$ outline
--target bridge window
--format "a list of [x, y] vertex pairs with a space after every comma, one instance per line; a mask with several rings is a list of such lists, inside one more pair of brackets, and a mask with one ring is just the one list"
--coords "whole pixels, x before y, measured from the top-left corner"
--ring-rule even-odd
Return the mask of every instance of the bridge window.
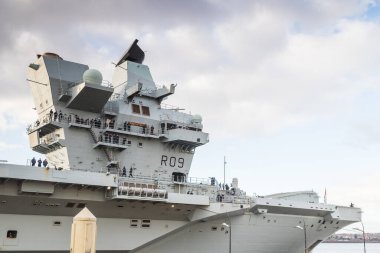
[[167, 128], [168, 130], [172, 129], [176, 129], [177, 127], [177, 125], [176, 124], [168, 123], [167, 124]]
[[140, 114], [140, 106], [136, 104], [132, 104], [132, 112], [138, 114]]
[[8, 230], [7, 233], [7, 239], [13, 239], [17, 238], [17, 230]]
[[172, 174], [172, 178], [174, 182], [186, 182], [186, 175], [184, 173], [174, 172]]
[[142, 112], [143, 115], [150, 116], [150, 112], [149, 107], [145, 106], [141, 106]]

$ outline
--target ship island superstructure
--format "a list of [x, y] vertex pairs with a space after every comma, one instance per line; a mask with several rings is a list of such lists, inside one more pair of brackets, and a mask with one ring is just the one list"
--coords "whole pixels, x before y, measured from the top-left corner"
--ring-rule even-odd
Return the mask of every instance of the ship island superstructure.
[[45, 155], [48, 164], [44, 166], [26, 166], [0, 163], [0, 251], [11, 252], [69, 252], [71, 219], [82, 207], [88, 207], [98, 219], [97, 250], [101, 252], [247, 252], [287, 253], [309, 252], [323, 240], [336, 231], [349, 224], [360, 221], [361, 212], [358, 208], [319, 203], [318, 195], [311, 191], [284, 193], [267, 196], [248, 196], [240, 189], [236, 178], [227, 186], [220, 184], [213, 176], [204, 179], [188, 177], [196, 147], [209, 143], [209, 135], [203, 131], [202, 116], [184, 113], [177, 107], [165, 105], [162, 100], [175, 93], [176, 85], [159, 86], [154, 82], [149, 69], [143, 62], [145, 54], [135, 41], [115, 65], [112, 83], [104, 81], [100, 72], [85, 65], [64, 60], [58, 54], [48, 53], [37, 56], [37, 60], [28, 66], [27, 77], [31, 89], [38, 118], [27, 129], [30, 145], [33, 150]]

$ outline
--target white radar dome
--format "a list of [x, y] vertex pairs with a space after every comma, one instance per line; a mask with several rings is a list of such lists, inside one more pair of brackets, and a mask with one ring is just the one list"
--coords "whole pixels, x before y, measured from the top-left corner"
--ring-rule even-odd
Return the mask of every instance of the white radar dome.
[[101, 85], [103, 80], [103, 78], [101, 72], [95, 69], [89, 69], [85, 71], [83, 75], [83, 80], [86, 84], [87, 83], [95, 85]]
[[201, 124], [202, 122], [202, 117], [199, 115], [193, 115], [192, 118], [191, 122], [195, 124]]

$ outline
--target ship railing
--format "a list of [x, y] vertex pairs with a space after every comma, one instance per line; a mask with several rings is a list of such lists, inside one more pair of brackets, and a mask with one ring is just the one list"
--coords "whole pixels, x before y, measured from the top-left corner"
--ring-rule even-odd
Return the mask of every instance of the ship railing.
[[79, 168], [71, 168], [68, 170], [77, 171], [86, 172], [93, 173], [108, 174], [109, 174], [109, 169], [107, 168], [102, 168], [99, 170], [94, 170]]
[[[190, 183], [186, 180], [180, 183], [178, 181], [168, 180], [164, 180], [166, 179], [161, 180], [148, 176], [142, 176], [130, 177], [126, 175], [119, 174], [118, 181], [119, 187], [132, 184], [143, 184], [154, 185], [158, 189], [165, 190], [169, 192], [177, 193], [185, 195], [191, 194], [202, 195], [208, 195], [211, 191], [215, 190], [216, 185], [211, 185], [213, 184], [208, 183], [209, 179], [195, 178], [191, 178]], [[179, 187], [172, 188], [173, 185], [179, 185]]]
[[252, 199], [247, 197], [248, 198], [238, 198], [234, 199], [233, 203], [236, 204], [250, 204], [252, 203]]
[[161, 130], [160, 130], [156, 128], [152, 125], [145, 124], [125, 121], [123, 122], [114, 121], [113, 123], [112, 121], [109, 123], [105, 123], [103, 129], [112, 131], [113, 130], [122, 131], [126, 133], [126, 134], [130, 133], [134, 133], [147, 136], [151, 135], [158, 136], [161, 134]]
[[141, 182], [152, 183], [162, 185], [180, 184], [194, 186], [199, 186], [210, 187], [208, 186], [216, 187], [215, 182], [213, 185], [213, 179], [211, 178], [186, 177], [184, 176], [185, 177], [172, 176], [172, 180], [158, 179], [157, 177], [145, 176], [133, 176], [133, 177], [128, 175], [128, 170], [124, 173], [124, 175], [122, 171], [119, 172], [119, 183], [130, 182]]
[[38, 119], [31, 124], [29, 124], [26, 130], [27, 130], [27, 133], [31, 133], [32, 132], [36, 129], [48, 123], [44, 123], [44, 120], [41, 120], [41, 121]]
[[210, 196], [210, 202], [217, 203], [217, 202], [222, 203], [231, 203], [234, 205], [249, 204], [253, 201], [252, 200], [250, 197], [246, 196], [235, 196], [225, 195], [227, 196], [219, 195], [212, 195], [214, 196]]
[[110, 98], [110, 101], [119, 100], [122, 96], [122, 94], [118, 93], [113, 93]]
[[30, 133], [36, 129], [41, 127], [52, 122], [56, 122], [73, 123], [78, 124], [78, 126], [82, 125], [84, 126], [88, 126], [90, 125], [99, 128], [103, 125], [103, 121], [101, 123], [99, 118], [99, 124], [95, 124], [95, 118], [93, 119], [86, 118], [82, 118], [75, 114], [71, 113], [67, 114], [60, 111], [59, 112], [55, 112], [51, 115], [49, 110], [44, 110], [48, 112], [46, 114], [35, 121], [26, 128], [27, 132]]
[[86, 125], [90, 124], [88, 119], [84, 120], [80, 118], [79, 117], [75, 118], [75, 115], [71, 113], [68, 115], [60, 111], [55, 114], [54, 112], [51, 116], [50, 112], [47, 113], [43, 116], [35, 121], [27, 127], [27, 132], [29, 133], [40, 127], [48, 124], [53, 122], [62, 123], [69, 123], [73, 122], [77, 124]]
[[118, 187], [118, 195], [146, 198], [157, 198], [166, 199], [168, 194], [166, 189], [160, 189], [157, 184], [142, 183], [124, 182], [123, 184]]
[[150, 89], [152, 88], [143, 88], [142, 90], [141, 88], [140, 94], [144, 95], [151, 96], [155, 94], [157, 90], [156, 88]]
[[181, 124], [185, 126], [191, 126], [191, 124], [189, 122], [189, 118], [187, 114], [182, 113], [183, 117], [179, 117], [178, 115], [170, 115], [167, 113], [160, 115], [160, 123], [167, 123]]
[[161, 126], [160, 134], [165, 136], [169, 136], [170, 135], [170, 131], [173, 130], [177, 129], [184, 130], [199, 132], [202, 132], [202, 127], [191, 125], [193, 124], [177, 122], [173, 123], [173, 121], [170, 121], [170, 124], [168, 121], [164, 120], [162, 121], [160, 121], [160, 125], [162, 124], [166, 124], [166, 125], [163, 129]]
[[126, 183], [145, 183], [159, 185], [167, 185], [171, 184], [171, 181], [167, 180], [159, 180], [156, 178], [148, 176], [141, 176], [143, 175], [136, 176], [132, 176], [126, 175], [129, 173], [124, 173], [121, 171], [119, 171], [119, 185], [122, 185]]
[[191, 177], [187, 177], [186, 183], [191, 184], [209, 185], [212, 185], [212, 181], [211, 178], [205, 178]]
[[172, 105], [167, 104], [165, 103], [161, 103], [161, 109], [174, 110], [180, 110], [180, 107]]
[[48, 124], [54, 121], [58, 121], [58, 117], [57, 115], [57, 120], [54, 120], [54, 116], [52, 117], [51, 118], [49, 114], [47, 114], [42, 117], [38, 119], [31, 124], [27, 127], [27, 132], [30, 133], [34, 131], [36, 129], [40, 127]]
[[111, 82], [107, 80], [102, 80], [102, 86], [110, 88], [113, 88], [113, 86]]

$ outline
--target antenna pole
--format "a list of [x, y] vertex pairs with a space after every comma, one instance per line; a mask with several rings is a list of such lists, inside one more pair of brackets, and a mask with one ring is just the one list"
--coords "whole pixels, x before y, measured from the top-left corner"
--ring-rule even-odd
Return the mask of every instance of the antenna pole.
[[224, 182], [223, 189], [225, 185], [225, 172], [226, 162], [226, 158], [224, 155]]

